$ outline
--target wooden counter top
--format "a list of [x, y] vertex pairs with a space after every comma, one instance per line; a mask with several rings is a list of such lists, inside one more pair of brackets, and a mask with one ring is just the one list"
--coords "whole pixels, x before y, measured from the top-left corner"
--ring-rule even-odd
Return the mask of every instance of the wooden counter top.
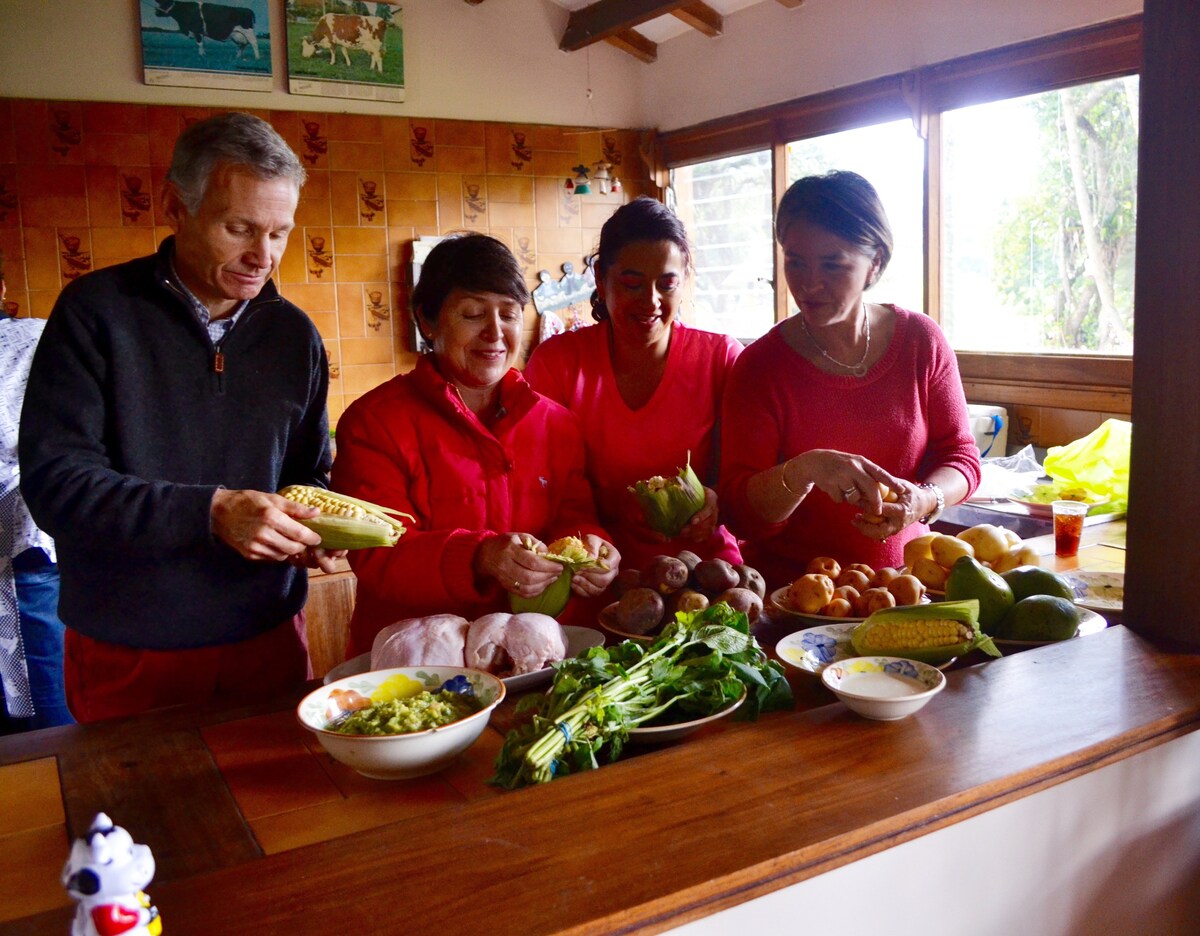
[[[256, 748], [253, 727], [290, 723], [290, 699], [262, 709], [179, 709], [109, 724], [67, 728], [0, 739], [0, 766], [0, 784], [0, 815], [42, 809], [39, 847], [20, 869], [26, 880], [56, 875], [73, 838], [101, 808], [153, 849], [160, 869], [150, 889], [168, 933], [488, 932], [497, 934], [655, 932], [788, 885], [1139, 752], [1200, 727], [1200, 656], [1162, 653], [1122, 626], [949, 673], [948, 689], [915, 717], [894, 724], [865, 721], [834, 702], [804, 711], [777, 714], [536, 788], [505, 794], [482, 785], [499, 735], [485, 732], [485, 758], [466, 759], [431, 782], [358, 781], [373, 799], [367, 827], [315, 830], [316, 835], [349, 833], [300, 847], [260, 842], [261, 813], [284, 810], [297, 788], [295, 765], [278, 747]], [[66, 905], [0, 924], [0, 933], [66, 933], [72, 908]], [[43, 783], [11, 784], [12, 770], [60, 776], [65, 825], [55, 823]], [[26, 834], [0, 826], [0, 836]]]

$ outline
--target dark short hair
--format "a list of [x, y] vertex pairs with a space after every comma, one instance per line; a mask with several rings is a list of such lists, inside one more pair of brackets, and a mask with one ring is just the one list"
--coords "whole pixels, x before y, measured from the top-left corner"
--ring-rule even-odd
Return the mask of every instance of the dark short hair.
[[189, 212], [195, 213], [203, 199], [213, 172], [220, 165], [235, 165], [244, 167], [260, 179], [269, 180], [284, 178], [292, 180], [298, 192], [306, 180], [306, 172], [295, 153], [267, 121], [247, 113], [231, 112], [214, 116], [190, 125], [180, 135], [176, 142], [167, 178], [172, 183]]
[[413, 308], [425, 322], [435, 323], [448, 296], [455, 289], [499, 294], [509, 297], [524, 307], [530, 300], [530, 292], [515, 256], [505, 244], [491, 236], [475, 233], [463, 233], [449, 235], [432, 249], [422, 265], [419, 280], [413, 290], [411, 298]]
[[[594, 255], [594, 269], [597, 280], [602, 280], [622, 249], [631, 243], [671, 241], [679, 249], [684, 260], [685, 271], [692, 270], [692, 256], [685, 226], [675, 214], [661, 202], [645, 196], [641, 196], [618, 208], [602, 227], [598, 247]], [[608, 310], [596, 291], [591, 298], [593, 318], [599, 322], [608, 318]]]
[[880, 256], [880, 277], [891, 259], [893, 247], [893, 236], [887, 216], [876, 190], [863, 176], [848, 170], [835, 170], [823, 175], [813, 175], [799, 179], [788, 188], [781, 201], [776, 216], [776, 236], [781, 244], [790, 225], [798, 220], [804, 220]]

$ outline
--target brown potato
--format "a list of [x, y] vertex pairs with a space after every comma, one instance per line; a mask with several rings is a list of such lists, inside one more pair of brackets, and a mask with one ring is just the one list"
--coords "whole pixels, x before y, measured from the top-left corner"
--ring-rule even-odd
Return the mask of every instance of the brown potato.
[[747, 614], [748, 623], [752, 626], [756, 623], [761, 615], [763, 607], [762, 598], [748, 588], [735, 587], [724, 591], [714, 599], [713, 603], [725, 602], [735, 611]]
[[853, 604], [860, 594], [860, 589], [854, 586], [844, 585], [835, 588], [834, 594], [834, 598], [841, 598], [847, 600], [853, 607]]
[[665, 607], [662, 596], [653, 588], [639, 587], [630, 590], [619, 600], [615, 613], [616, 622], [619, 629], [630, 633], [642, 635], [657, 631], [664, 617]]
[[875, 587], [886, 588], [891, 581], [900, 575], [900, 571], [892, 567], [882, 567], [876, 571], [870, 582], [870, 587]]
[[806, 566], [806, 573], [813, 574], [824, 574], [835, 581], [842, 571], [840, 563], [835, 559], [831, 557], [822, 556], [812, 559]]
[[732, 564], [724, 560], [717, 558], [701, 561], [695, 568], [693, 574], [698, 588], [708, 594], [715, 595], [732, 588], [738, 587], [739, 575]]
[[789, 587], [787, 594], [788, 601], [792, 608], [803, 613], [814, 614], [833, 598], [834, 584], [830, 577], [823, 574], [809, 573], [798, 578]]
[[839, 618], [847, 617], [851, 616], [852, 610], [852, 605], [850, 601], [840, 597], [835, 597], [818, 612], [823, 616]]
[[766, 598], [766, 584], [762, 574], [753, 568], [745, 564], [734, 566], [739, 576], [739, 583], [737, 587], [748, 588], [761, 598]]
[[870, 577], [857, 569], [845, 568], [835, 581], [835, 587], [849, 586], [860, 592], [870, 586]]
[[895, 597], [885, 587], [872, 587], [861, 593], [854, 605], [855, 616], [866, 617], [875, 611], [896, 606]]
[[675, 556], [686, 565], [690, 574], [693, 572], [696, 566], [701, 560], [700, 556], [689, 550], [682, 550]]
[[892, 594], [896, 600], [897, 605], [916, 605], [922, 600], [926, 589], [924, 585], [916, 576], [908, 574], [898, 576], [888, 583], [887, 588]]

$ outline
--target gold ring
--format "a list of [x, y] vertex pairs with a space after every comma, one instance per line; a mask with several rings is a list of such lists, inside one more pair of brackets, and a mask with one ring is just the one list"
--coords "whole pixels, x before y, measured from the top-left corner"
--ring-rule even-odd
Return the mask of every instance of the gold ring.
[[514, 581], [514, 586], [513, 584], [514, 589], [518, 589], [519, 590], [522, 586], [520, 581]]

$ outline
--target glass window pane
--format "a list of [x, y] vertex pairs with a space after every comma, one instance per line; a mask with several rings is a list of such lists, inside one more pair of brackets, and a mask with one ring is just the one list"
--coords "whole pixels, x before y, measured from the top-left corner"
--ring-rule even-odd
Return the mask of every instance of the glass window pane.
[[[787, 145], [787, 184], [808, 175], [821, 174], [835, 169], [854, 171], [866, 178], [878, 192], [893, 231], [893, 256], [884, 275], [868, 294], [871, 301], [893, 303], [916, 312], [924, 309], [923, 212], [925, 147], [910, 121], [905, 119], [798, 141]], [[789, 310], [793, 315], [797, 308], [789, 298]]]
[[761, 151], [672, 169], [672, 188], [676, 200], [675, 209], [687, 227], [694, 253], [693, 307], [689, 320], [698, 327], [748, 340], [762, 336], [774, 323], [771, 158], [770, 151]]
[[949, 111], [943, 114], [943, 193], [942, 324], [954, 347], [962, 350], [1131, 354], [1132, 346], [1138, 108], [1138, 78], [1133, 76]]

